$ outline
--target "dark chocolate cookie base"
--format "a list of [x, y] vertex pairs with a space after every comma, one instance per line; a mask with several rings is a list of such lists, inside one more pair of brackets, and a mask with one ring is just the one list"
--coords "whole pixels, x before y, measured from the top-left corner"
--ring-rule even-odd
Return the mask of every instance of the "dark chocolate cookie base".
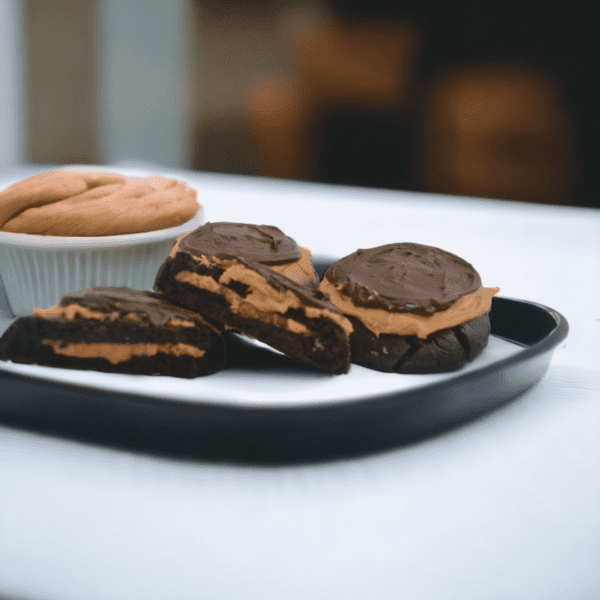
[[408, 374], [429, 374], [446, 372], [458, 369], [481, 353], [488, 342], [490, 330], [489, 316], [485, 314], [453, 328], [441, 330], [433, 333], [423, 340], [415, 336], [402, 336], [387, 334], [382, 334], [378, 337], [366, 327], [358, 318], [346, 315], [353, 324], [354, 330], [350, 337], [352, 362], [368, 368], [384, 372]]
[[[242, 316], [232, 311], [228, 302], [220, 295], [176, 279], [177, 272], [186, 271], [194, 272], [200, 275], [209, 276], [218, 281], [224, 270], [215, 265], [206, 265], [194, 260], [188, 255], [181, 253], [167, 259], [158, 272], [154, 286], [174, 303], [199, 313], [205, 319], [217, 328], [230, 330], [265, 343], [292, 358], [333, 374], [344, 374], [348, 372], [350, 364], [350, 347], [348, 337], [339, 325], [326, 317], [308, 318], [302, 309], [289, 308], [282, 316], [296, 321], [308, 327], [309, 334], [296, 333], [286, 328], [256, 319]], [[243, 297], [248, 293], [248, 285], [232, 280], [227, 286]]]
[[[0, 359], [18, 363], [114, 373], [145, 375], [158, 375], [191, 378], [212, 374], [223, 367], [225, 359], [225, 343], [221, 336], [209, 326], [192, 328], [156, 327], [149, 323], [122, 320], [108, 321], [78, 317], [72, 320], [62, 319], [48, 319], [33, 316], [21, 318], [14, 322], [0, 340]], [[206, 351], [202, 357], [183, 355], [177, 356], [160, 352], [152, 356], [138, 355], [113, 365], [108, 359], [92, 357], [74, 357], [56, 353], [50, 345], [42, 344], [42, 339], [68, 343], [96, 343], [135, 344], [140, 343], [173, 344], [184, 343]]]

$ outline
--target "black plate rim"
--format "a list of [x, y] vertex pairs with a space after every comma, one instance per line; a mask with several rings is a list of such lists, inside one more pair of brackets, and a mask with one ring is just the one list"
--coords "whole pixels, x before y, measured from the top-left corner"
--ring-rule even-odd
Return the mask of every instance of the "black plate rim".
[[[191, 402], [124, 391], [115, 391], [6, 371], [0, 366], [0, 383], [8, 393], [0, 402], [0, 424], [94, 444], [165, 457], [242, 464], [293, 464], [356, 457], [420, 441], [463, 426], [513, 400], [539, 381], [548, 370], [554, 349], [567, 337], [569, 328], [566, 318], [557, 311], [539, 303], [496, 296], [491, 304], [501, 311], [496, 319], [503, 333], [525, 331], [520, 340], [507, 335], [499, 336], [522, 347], [514, 354], [468, 372], [458, 371], [450, 378], [408, 389], [384, 392], [352, 399], [287, 406], [243, 406], [212, 401]], [[539, 319], [527, 330], [519, 327], [520, 319], [534, 320]], [[536, 342], [524, 346], [525, 337], [532, 335]], [[23, 402], [23, 394], [30, 394], [30, 400]], [[503, 319], [508, 314], [513, 321]]]
[[[140, 394], [123, 391], [119, 391], [120, 396], [147, 401], [163, 402], [168, 404], [177, 403], [201, 407], [212, 405], [221, 408], [230, 408], [234, 410], [246, 410], [259, 412], [270, 411], [284, 411], [335, 408], [367, 402], [382, 398], [403, 396], [415, 391], [420, 393], [426, 390], [434, 391], [448, 386], [449, 382], [456, 383], [466, 383], [477, 380], [491, 373], [504, 370], [554, 350], [568, 335], [569, 328], [567, 320], [562, 314], [551, 308], [538, 303], [500, 296], [495, 296], [492, 302], [492, 312], [494, 303], [499, 301], [515, 304], [532, 306], [543, 311], [555, 320], [556, 325], [552, 331], [538, 342], [530, 346], [525, 346], [515, 354], [501, 359], [493, 363], [465, 373], [458, 371], [456, 375], [449, 380], [428, 383], [422, 386], [399, 392], [385, 392], [358, 399], [337, 402], [333, 404], [316, 402], [300, 406], [296, 405], [288, 406], [243, 406], [211, 401], [192, 403], [174, 398], [168, 398]], [[6, 371], [0, 362], [0, 375], [33, 381], [43, 384], [51, 385], [58, 388], [64, 388], [104, 394], [113, 392], [97, 387], [59, 381], [49, 381], [44, 378], [33, 375], [23, 375], [10, 371]], [[520, 345], [516, 340], [504, 338], [511, 342]]]
[[[496, 372], [503, 371], [553, 351], [568, 336], [569, 328], [567, 319], [558, 311], [540, 303], [496, 295], [492, 300], [492, 313], [495, 304], [504, 303], [511, 305], [524, 305], [538, 309], [553, 319], [556, 325], [549, 333], [536, 343], [526, 346], [511, 338], [503, 338], [522, 347], [517, 353], [476, 369], [463, 373], [459, 371], [450, 379], [430, 383], [407, 390], [377, 393], [366, 397], [332, 403], [312, 401], [310, 404], [285, 406], [240, 406], [221, 402], [209, 401], [193, 403], [175, 398], [169, 398], [140, 394], [133, 392], [119, 391], [119, 396], [129, 398], [130, 400], [171, 404], [184, 404], [202, 409], [209, 406], [240, 411], [261, 412], [279, 411], [283, 412], [336, 409], [368, 403], [381, 399], [409, 396], [414, 392], [420, 394], [427, 390], [435, 393], [451, 384], [458, 385], [474, 382]], [[60, 381], [50, 381], [34, 375], [20, 374], [5, 370], [0, 361], [0, 377], [13, 377], [52, 386], [59, 389], [79, 390], [83, 393], [109, 394], [114, 392], [98, 387]], [[313, 262], [322, 264], [335, 262], [336, 258], [325, 256], [314, 256]]]

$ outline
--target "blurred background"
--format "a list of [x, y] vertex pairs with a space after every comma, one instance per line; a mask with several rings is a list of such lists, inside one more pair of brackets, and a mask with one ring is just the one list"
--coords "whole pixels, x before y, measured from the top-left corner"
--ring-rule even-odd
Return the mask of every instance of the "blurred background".
[[375, 0], [0, 0], [0, 170], [22, 162], [53, 164], [141, 161], [172, 167], [310, 181], [446, 193], [564, 205], [600, 207], [598, 139], [600, 86], [590, 10], [546, 5], [543, 11], [479, 0], [433, 7], [427, 3]]

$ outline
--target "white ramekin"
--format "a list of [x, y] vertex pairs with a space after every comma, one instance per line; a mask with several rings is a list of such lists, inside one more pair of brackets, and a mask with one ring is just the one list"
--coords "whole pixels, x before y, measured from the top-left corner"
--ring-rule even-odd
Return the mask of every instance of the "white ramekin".
[[35, 308], [46, 308], [57, 304], [64, 295], [70, 292], [100, 286], [125, 286], [140, 290], [152, 290], [157, 270], [169, 254], [178, 236], [193, 231], [204, 223], [204, 211], [201, 205], [199, 210], [192, 219], [177, 227], [143, 233], [97, 237], [65, 237], [12, 233], [0, 231], [0, 272], [10, 307], [15, 316], [24, 316], [32, 314]]

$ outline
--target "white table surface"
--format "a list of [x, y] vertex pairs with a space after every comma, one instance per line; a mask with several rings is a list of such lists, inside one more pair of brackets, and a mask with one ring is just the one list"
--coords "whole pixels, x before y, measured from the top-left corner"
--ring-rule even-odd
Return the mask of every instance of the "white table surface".
[[[39, 600], [289, 599], [598, 600], [600, 591], [600, 211], [399, 192], [360, 189], [172, 171], [198, 189], [208, 219], [274, 224], [317, 254], [344, 255], [356, 249], [404, 240], [442, 247], [474, 263], [485, 285], [501, 287], [501, 295], [538, 302], [561, 312], [570, 323], [569, 337], [556, 349], [550, 369], [540, 383], [512, 403], [456, 431], [407, 447], [359, 459], [290, 467], [240, 467], [164, 459], [83, 444], [0, 426], [0, 597]], [[0, 174], [0, 188], [44, 168]], [[119, 165], [119, 171], [144, 174], [142, 168]]]

